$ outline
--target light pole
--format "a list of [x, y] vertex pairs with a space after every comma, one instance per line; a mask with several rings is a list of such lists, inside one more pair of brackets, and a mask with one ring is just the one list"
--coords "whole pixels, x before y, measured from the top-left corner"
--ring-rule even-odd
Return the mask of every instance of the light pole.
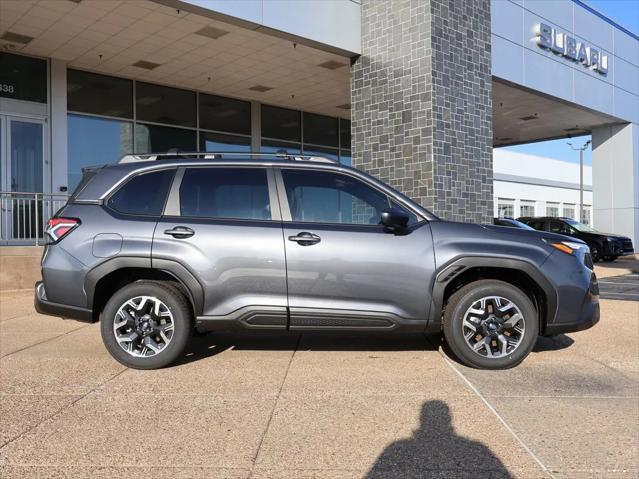
[[580, 194], [579, 213], [579, 217], [578, 221], [581, 222], [583, 221], [583, 152], [587, 149], [591, 142], [589, 139], [583, 146], [579, 147], [575, 147], [569, 142], [567, 143], [573, 151], [579, 151], [580, 165]]

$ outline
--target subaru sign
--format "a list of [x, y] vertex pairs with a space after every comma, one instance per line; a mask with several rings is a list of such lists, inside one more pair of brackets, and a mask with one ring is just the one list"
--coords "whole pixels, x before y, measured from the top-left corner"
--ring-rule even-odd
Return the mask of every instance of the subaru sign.
[[608, 72], [608, 56], [603, 54], [597, 49], [592, 47], [581, 41], [577, 41], [575, 38], [544, 23], [540, 23], [535, 26], [536, 42], [538, 46], [551, 51], [575, 62], [580, 63], [592, 69], [605, 76]]

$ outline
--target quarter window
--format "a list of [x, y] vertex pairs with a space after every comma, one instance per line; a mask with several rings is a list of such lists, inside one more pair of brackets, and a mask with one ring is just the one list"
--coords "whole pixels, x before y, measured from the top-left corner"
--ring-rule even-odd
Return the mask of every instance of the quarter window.
[[139, 175], [130, 180], [108, 199], [108, 206], [115, 210], [125, 214], [157, 216], [162, 214], [166, 198], [175, 170], [169, 169]]
[[181, 216], [212, 218], [221, 218], [255, 220], [271, 220], [271, 213], [266, 170], [259, 168], [191, 168], [186, 170], [180, 188], [180, 212]]
[[[349, 176], [325, 171], [282, 170], [283, 177], [292, 220], [302, 222], [372, 225], [379, 224], [382, 210], [391, 206], [400, 207], [394, 203], [383, 193], [356, 179]], [[411, 223], [416, 222], [417, 218], [412, 214]]]

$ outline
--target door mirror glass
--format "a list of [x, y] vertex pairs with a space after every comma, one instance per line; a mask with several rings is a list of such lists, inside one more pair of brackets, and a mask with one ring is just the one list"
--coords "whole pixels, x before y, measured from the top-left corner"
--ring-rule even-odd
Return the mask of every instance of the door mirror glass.
[[402, 210], [395, 208], [389, 208], [383, 210], [381, 214], [381, 219], [380, 223], [385, 226], [394, 230], [400, 230], [406, 228], [410, 218], [408, 214]]

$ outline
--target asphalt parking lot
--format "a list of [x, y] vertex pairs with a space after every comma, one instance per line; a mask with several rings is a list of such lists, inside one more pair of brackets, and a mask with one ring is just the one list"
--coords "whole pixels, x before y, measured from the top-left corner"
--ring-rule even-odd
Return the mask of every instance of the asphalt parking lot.
[[99, 327], [37, 315], [33, 310], [31, 291], [0, 292], [0, 476], [4, 478], [55, 477], [89, 477], [324, 478], [522, 477], [526, 478], [639, 477], [639, 301], [603, 299], [601, 322], [591, 330], [539, 340], [533, 353], [516, 369], [494, 372], [471, 370], [455, 362], [439, 338], [338, 335], [209, 335], [197, 338], [178, 366], [158, 371], [137, 371], [124, 368], [109, 357], [100, 340]]
[[605, 299], [614, 299], [632, 301], [639, 301], [639, 273], [631, 273], [629, 274], [605, 278], [599, 280], [601, 298]]

